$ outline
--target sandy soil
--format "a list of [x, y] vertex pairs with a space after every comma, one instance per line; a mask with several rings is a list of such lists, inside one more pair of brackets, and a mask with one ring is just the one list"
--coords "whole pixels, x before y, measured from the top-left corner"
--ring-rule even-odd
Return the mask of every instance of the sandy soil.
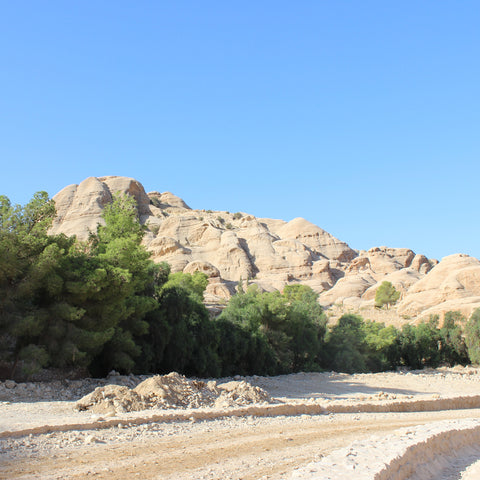
[[[368, 452], [367, 446], [381, 444], [380, 438], [394, 434], [399, 438], [408, 437], [399, 428], [419, 429], [439, 425], [442, 430], [445, 421], [469, 422], [480, 417], [480, 370], [458, 368], [415, 372], [350, 375], [331, 373], [316, 373], [271, 377], [249, 377], [240, 379], [267, 390], [274, 402], [216, 408], [212, 407], [191, 409], [175, 408], [103, 415], [88, 411], [80, 412], [74, 410], [75, 402], [62, 400], [47, 402], [42, 395], [26, 397], [13, 389], [2, 399], [0, 389], [0, 479], [54, 479], [79, 478], [117, 479], [128, 478], [180, 480], [213, 479], [249, 479], [326, 478], [309, 466], [335, 457], [342, 448], [360, 441]], [[472, 448], [453, 458], [432, 474], [431, 478], [446, 480], [479, 478], [480, 444], [468, 439]], [[421, 479], [430, 478], [423, 473]]]

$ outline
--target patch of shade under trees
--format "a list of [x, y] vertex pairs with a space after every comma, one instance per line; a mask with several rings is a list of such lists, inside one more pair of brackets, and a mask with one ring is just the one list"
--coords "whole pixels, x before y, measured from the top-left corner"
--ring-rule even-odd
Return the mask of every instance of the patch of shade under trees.
[[[444, 364], [480, 363], [480, 310], [475, 311], [468, 321], [458, 312], [447, 312], [440, 328], [438, 316], [417, 325], [406, 324], [400, 329], [347, 313], [331, 326], [318, 301], [318, 296], [311, 288], [301, 285], [286, 286], [282, 292], [262, 292], [254, 284], [238, 290], [218, 317], [212, 319], [203, 303], [203, 294], [209, 279], [202, 273], [171, 273], [167, 263], [155, 264], [141, 242], [146, 229], [138, 222], [137, 207], [133, 198], [120, 194], [104, 209], [103, 222], [85, 243], [64, 235], [48, 235], [48, 230], [55, 215], [54, 203], [45, 192], [38, 192], [26, 206], [12, 205], [7, 197], [0, 195], [0, 365], [8, 368], [7, 376], [29, 376], [43, 368], [80, 369], [91, 375], [104, 375], [113, 369], [126, 373], [165, 373], [176, 371], [190, 376], [269, 375], [306, 371], [332, 370], [350, 373], [384, 371], [403, 366], [409, 368], [435, 367]], [[388, 307], [394, 293], [385, 291], [381, 303]]]

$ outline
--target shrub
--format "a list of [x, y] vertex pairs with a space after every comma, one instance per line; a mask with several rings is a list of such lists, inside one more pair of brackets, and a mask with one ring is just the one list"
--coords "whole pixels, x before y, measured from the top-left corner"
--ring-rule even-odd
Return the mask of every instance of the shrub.
[[155, 235], [157, 235], [159, 231], [160, 227], [159, 225], [155, 224], [151, 225], [148, 225], [148, 229]]

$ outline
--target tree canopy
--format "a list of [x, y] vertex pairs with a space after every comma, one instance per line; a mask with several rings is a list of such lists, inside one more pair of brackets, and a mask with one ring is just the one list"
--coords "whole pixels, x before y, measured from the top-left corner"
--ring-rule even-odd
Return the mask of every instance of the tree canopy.
[[[233, 297], [221, 315], [220, 320], [228, 322], [248, 332], [258, 340], [256, 344], [262, 354], [257, 356], [257, 367], [268, 373], [281, 373], [289, 371], [299, 371], [303, 369], [319, 369], [318, 359], [322, 349], [326, 328], [326, 317], [317, 301], [318, 296], [310, 287], [299, 285], [286, 286], [283, 292], [262, 292], [254, 285], [250, 285], [246, 291], [241, 290], [237, 295]], [[238, 349], [243, 352], [248, 352], [248, 348], [237, 345]]]
[[387, 281], [383, 281], [381, 285], [377, 289], [375, 297], [375, 306], [379, 308], [385, 306], [388, 308], [393, 305], [397, 302], [400, 296], [400, 292], [398, 292], [392, 284], [392, 283]]

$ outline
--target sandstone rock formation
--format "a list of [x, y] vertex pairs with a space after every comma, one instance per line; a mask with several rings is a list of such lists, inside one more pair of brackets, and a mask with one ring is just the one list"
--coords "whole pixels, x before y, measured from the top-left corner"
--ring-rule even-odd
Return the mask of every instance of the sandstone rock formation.
[[347, 245], [313, 224], [301, 218], [286, 222], [281, 220], [263, 219], [241, 213], [233, 214], [223, 211], [192, 210], [183, 200], [169, 192], [152, 192], [147, 195], [139, 182], [131, 178], [119, 177], [90, 177], [78, 185], [70, 185], [54, 196], [57, 208], [57, 216], [51, 230], [51, 234], [64, 233], [85, 240], [90, 231], [95, 231], [98, 224], [104, 223], [101, 217], [104, 206], [111, 201], [114, 194], [120, 192], [134, 196], [137, 202], [140, 221], [149, 227], [143, 242], [156, 262], [164, 261], [170, 264], [173, 272], [182, 271], [189, 273], [199, 270], [206, 273], [211, 279], [207, 290], [207, 300], [212, 301], [229, 298], [240, 280], [255, 282], [265, 290], [282, 289], [285, 284], [302, 282], [310, 285], [318, 292], [331, 288], [342, 275], [344, 264], [356, 257], [357, 253]]
[[104, 223], [101, 217], [104, 206], [112, 201], [113, 193], [118, 192], [132, 195], [137, 201], [139, 216], [143, 223], [151, 215], [150, 200], [146, 194], [142, 185], [137, 181], [131, 178], [110, 176], [111, 177], [89, 177], [78, 185], [70, 185], [66, 187], [53, 197], [56, 204], [57, 216], [53, 223], [51, 230], [51, 234], [63, 233], [67, 235], [76, 235], [78, 239], [85, 240], [90, 232], [95, 232], [98, 224]]
[[398, 309], [399, 314], [407, 316], [417, 316], [421, 313], [422, 317], [426, 317], [432, 314], [441, 314], [450, 310], [458, 310], [467, 317], [477, 308], [480, 308], [480, 261], [467, 255], [458, 254], [447, 256], [424, 277], [410, 287], [399, 304]]
[[[397, 249], [385, 247], [375, 247], [366, 252], [362, 252], [345, 267], [345, 276], [338, 281], [333, 288], [321, 294], [321, 303], [328, 304], [336, 303], [346, 307], [360, 308], [373, 305], [376, 291], [379, 285], [384, 281], [389, 281], [404, 295], [409, 287], [421, 279], [437, 261], [430, 261], [424, 257], [417, 255], [409, 249]], [[421, 258], [425, 258], [425, 262], [422, 262]]]
[[103, 222], [101, 215], [104, 207], [116, 192], [132, 195], [137, 200], [139, 220], [148, 227], [143, 244], [152, 254], [153, 261], [169, 263], [173, 272], [181, 271], [191, 273], [200, 270], [208, 275], [209, 283], [206, 293], [206, 302], [221, 303], [233, 294], [239, 281], [255, 283], [266, 291], [281, 290], [287, 284], [302, 283], [310, 286], [320, 294], [320, 303], [326, 307], [334, 305], [343, 309], [358, 310], [373, 307], [376, 290], [382, 281], [389, 280], [402, 295], [396, 312], [406, 318], [425, 318], [432, 313], [440, 313], [450, 310], [459, 310], [468, 316], [480, 303], [480, 260], [464, 255], [447, 256], [441, 263], [407, 249], [376, 247], [366, 251], [356, 251], [324, 230], [300, 217], [289, 221], [259, 218], [240, 212], [234, 214], [224, 211], [196, 210], [191, 208], [180, 198], [169, 192], [152, 192], [147, 194], [139, 182], [131, 178], [111, 177], [91, 177], [76, 185], [67, 186], [54, 197], [57, 208], [57, 215], [50, 232], [74, 235], [83, 240]]

